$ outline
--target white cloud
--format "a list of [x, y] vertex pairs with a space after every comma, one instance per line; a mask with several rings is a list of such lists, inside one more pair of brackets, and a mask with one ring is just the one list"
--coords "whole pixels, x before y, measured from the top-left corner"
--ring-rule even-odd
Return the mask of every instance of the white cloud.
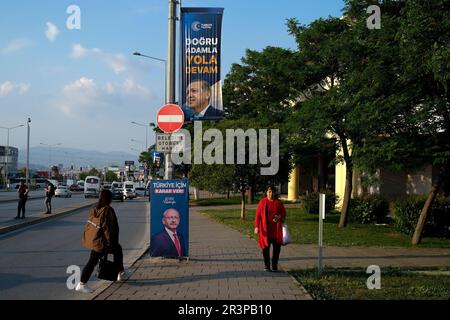
[[0, 52], [4, 54], [8, 54], [17, 52], [28, 47], [31, 47], [33, 43], [30, 40], [26, 39], [15, 39], [4, 47], [5, 48], [0, 49]]
[[30, 86], [31, 85], [22, 83], [17, 86], [19, 91], [19, 94], [24, 94], [28, 92], [30, 87]]
[[88, 58], [95, 58], [100, 60], [106, 64], [116, 75], [133, 72], [142, 72], [141, 68], [136, 67], [136, 62], [131, 62], [127, 56], [123, 54], [113, 54], [102, 52], [100, 49], [96, 48], [91, 49], [83, 47], [81, 44], [77, 43], [72, 46], [72, 50], [70, 56], [75, 59]]
[[143, 101], [151, 98], [151, 94], [150, 90], [130, 79], [125, 80], [123, 83], [114, 83], [108, 82], [103, 85], [99, 85], [92, 79], [86, 77], [83, 77], [64, 86], [61, 97], [54, 106], [65, 114], [73, 117], [94, 111], [97, 115], [100, 110], [106, 107], [110, 109], [115, 106], [123, 108], [124, 102], [137, 101]]
[[56, 25], [50, 22], [47, 22], [46, 25], [47, 25], [47, 29], [45, 33], [46, 37], [48, 38], [50, 42], [54, 42], [56, 38], [60, 32]]
[[25, 83], [15, 84], [9, 81], [3, 82], [5, 83], [0, 84], [0, 97], [3, 97], [13, 92], [13, 91], [17, 91], [20, 94], [24, 94], [29, 91], [30, 85]]
[[127, 71], [128, 69], [127, 65], [128, 61], [128, 60], [125, 56], [121, 54], [116, 54], [118, 55], [112, 55], [106, 56], [106, 62], [109, 67], [117, 74], [119, 74]]
[[131, 95], [135, 95], [143, 98], [150, 97], [151, 93], [150, 90], [140, 85], [135, 83], [134, 81], [130, 79], [126, 79], [122, 85], [122, 89], [125, 94]]
[[91, 49], [84, 48], [81, 44], [74, 44], [72, 47], [71, 57], [77, 59], [89, 56], [90, 55], [100, 54], [102, 53], [100, 49], [97, 48]]

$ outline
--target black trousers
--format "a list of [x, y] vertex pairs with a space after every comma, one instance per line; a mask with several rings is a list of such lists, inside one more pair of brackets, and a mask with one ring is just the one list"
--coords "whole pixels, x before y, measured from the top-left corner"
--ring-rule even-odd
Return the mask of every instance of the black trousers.
[[48, 212], [50, 213], [52, 209], [51, 205], [52, 197], [47, 196], [45, 202], [46, 207], [47, 211]]
[[281, 244], [276, 243], [276, 241], [272, 239], [269, 239], [269, 245], [262, 250], [265, 266], [266, 268], [270, 269], [270, 247], [271, 243], [273, 247], [272, 258], [272, 267], [276, 269], [278, 264], [279, 257], [281, 250]]
[[25, 209], [26, 201], [28, 200], [20, 199], [19, 198], [18, 205], [17, 217], [20, 217], [20, 213], [22, 212], [22, 218], [25, 218]]
[[[81, 283], [87, 283], [94, 270], [95, 266], [98, 264], [99, 260], [106, 253], [102, 253], [91, 251], [90, 258], [86, 265], [83, 269], [81, 276]], [[123, 253], [122, 248], [119, 243], [117, 245], [109, 249], [108, 252], [114, 255], [113, 261], [117, 267], [119, 271], [124, 271], [123, 260]]]

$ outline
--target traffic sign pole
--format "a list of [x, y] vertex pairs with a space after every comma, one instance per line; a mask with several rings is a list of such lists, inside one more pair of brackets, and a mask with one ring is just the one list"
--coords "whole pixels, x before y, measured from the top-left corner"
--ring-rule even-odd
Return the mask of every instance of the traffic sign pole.
[[[184, 114], [182, 110], [179, 106], [172, 104], [167, 104], [160, 109], [158, 113], [157, 118], [158, 127], [164, 132], [170, 134], [169, 141], [173, 140], [171, 134], [178, 131], [183, 126], [184, 120]], [[172, 175], [173, 169], [171, 155], [172, 149], [170, 145], [169, 152], [165, 154], [165, 179], [172, 179]]]

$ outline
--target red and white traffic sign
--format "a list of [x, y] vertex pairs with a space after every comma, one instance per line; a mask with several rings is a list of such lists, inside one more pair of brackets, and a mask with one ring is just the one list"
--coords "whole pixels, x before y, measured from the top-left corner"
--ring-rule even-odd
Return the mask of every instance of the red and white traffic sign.
[[170, 133], [177, 132], [182, 126], [184, 122], [184, 114], [182, 110], [179, 106], [172, 104], [167, 104], [160, 109], [157, 115], [157, 122], [158, 126], [162, 131], [166, 133]]

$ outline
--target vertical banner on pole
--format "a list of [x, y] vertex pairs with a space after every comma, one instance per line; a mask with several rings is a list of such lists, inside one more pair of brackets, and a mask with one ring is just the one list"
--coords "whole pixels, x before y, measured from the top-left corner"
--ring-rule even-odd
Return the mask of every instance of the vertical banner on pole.
[[223, 111], [221, 77], [221, 39], [223, 8], [181, 8], [181, 40], [182, 70], [181, 75], [182, 79], [181, 88], [182, 107], [186, 121], [201, 120], [215, 120], [222, 119], [224, 115]]
[[150, 186], [150, 197], [151, 201], [150, 212], [150, 257], [156, 257], [175, 258], [188, 257], [189, 253], [189, 189], [188, 180], [180, 180], [161, 180], [151, 181]]

